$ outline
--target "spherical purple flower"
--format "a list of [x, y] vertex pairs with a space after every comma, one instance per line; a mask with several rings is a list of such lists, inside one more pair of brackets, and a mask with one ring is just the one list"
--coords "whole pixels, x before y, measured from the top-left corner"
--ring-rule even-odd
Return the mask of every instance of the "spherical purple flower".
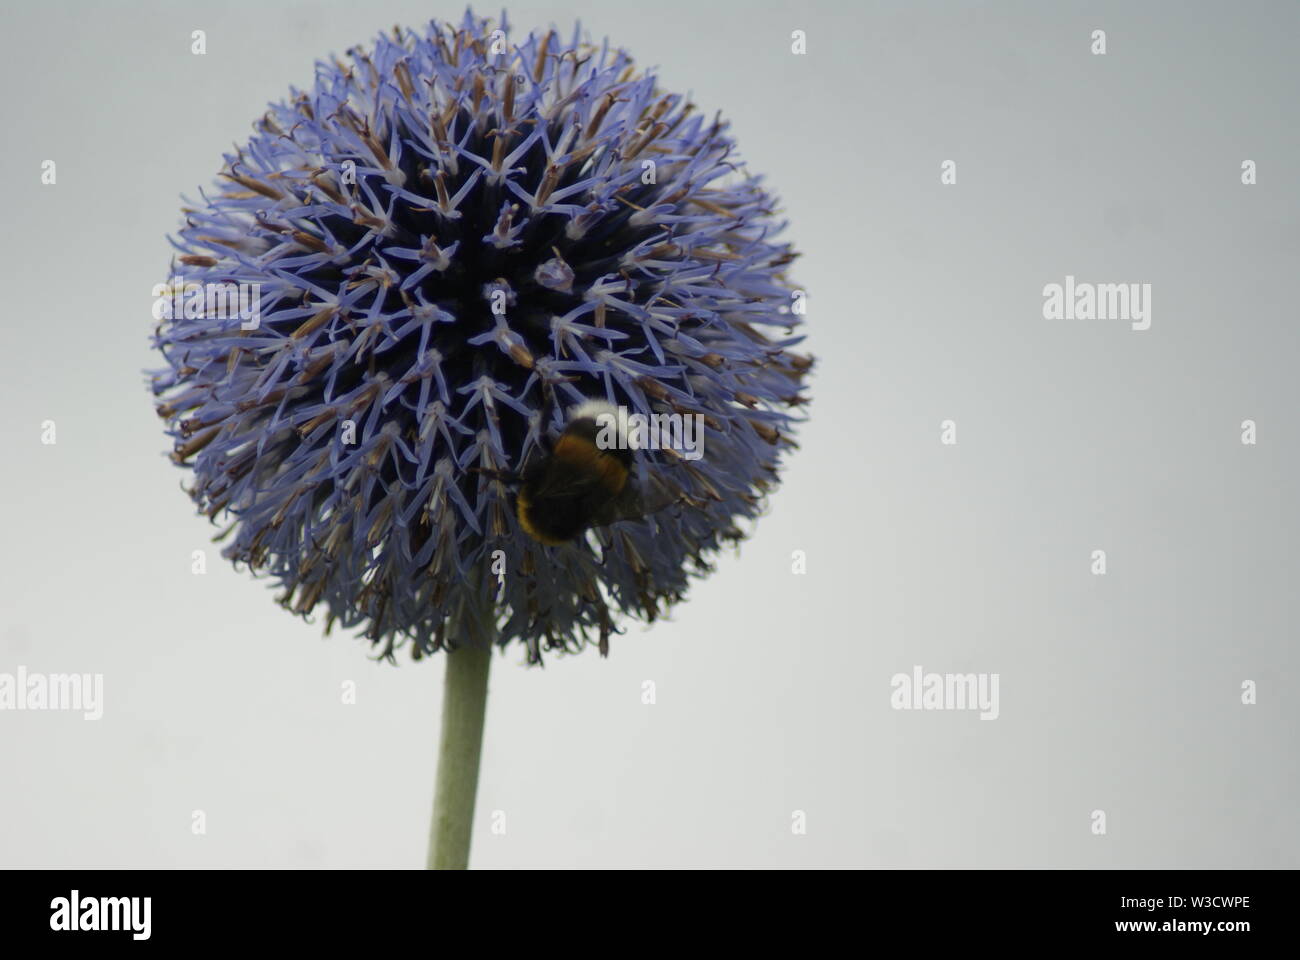
[[[774, 199], [742, 165], [722, 120], [699, 115], [684, 97], [663, 91], [621, 51], [544, 31], [512, 44], [507, 26], [467, 14], [459, 27], [434, 21], [425, 32], [396, 31], [317, 68], [314, 88], [271, 106], [247, 143], [226, 157], [218, 186], [187, 205], [155, 341], [169, 365], [153, 380], [178, 462], [193, 470], [192, 496], [210, 519], [226, 518], [224, 555], [279, 581], [284, 606], [305, 616], [323, 604], [328, 626], [363, 627], [385, 656], [410, 639], [417, 655], [459, 641], [442, 626], [448, 617], [489, 616], [499, 641], [523, 640], [533, 661], [545, 650], [605, 644], [621, 614], [648, 620], [684, 595], [690, 575], [708, 571], [708, 557], [758, 512], [790, 439], [809, 359], [792, 352], [802, 299], [785, 274], [796, 254], [781, 241]], [[642, 416], [699, 417], [704, 430], [698, 459], [668, 445], [633, 449], [630, 474], [641, 488], [672, 491], [671, 505], [590, 529], [563, 545], [544, 545], [520, 527], [511, 478], [549, 450], [573, 405], [595, 398]]]

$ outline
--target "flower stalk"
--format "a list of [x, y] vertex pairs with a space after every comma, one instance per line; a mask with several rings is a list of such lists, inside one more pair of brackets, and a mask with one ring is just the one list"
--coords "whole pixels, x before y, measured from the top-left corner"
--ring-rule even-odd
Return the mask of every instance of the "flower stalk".
[[427, 864], [429, 870], [467, 870], [481, 756], [492, 645], [489, 637], [474, 637], [473, 641], [447, 653], [438, 762]]

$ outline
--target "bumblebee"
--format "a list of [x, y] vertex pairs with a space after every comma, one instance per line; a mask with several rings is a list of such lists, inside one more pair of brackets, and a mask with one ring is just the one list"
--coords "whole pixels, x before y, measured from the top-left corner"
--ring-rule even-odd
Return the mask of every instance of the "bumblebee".
[[[519, 476], [497, 475], [502, 479], [518, 484], [516, 514], [520, 526], [532, 538], [545, 545], [561, 545], [580, 537], [587, 529], [629, 519], [639, 519], [686, 498], [669, 490], [662, 481], [654, 480], [647, 491], [641, 490], [634, 478], [633, 449], [614, 404], [592, 400], [574, 407], [560, 437], [539, 456], [532, 458]], [[609, 416], [618, 428], [617, 445], [597, 443], [603, 427], [608, 437]]]

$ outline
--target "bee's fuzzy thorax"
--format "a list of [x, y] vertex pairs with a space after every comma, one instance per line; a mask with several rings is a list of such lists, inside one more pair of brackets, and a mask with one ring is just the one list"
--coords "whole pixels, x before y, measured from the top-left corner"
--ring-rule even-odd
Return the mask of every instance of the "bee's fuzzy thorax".
[[587, 418], [595, 419], [605, 414], [618, 418], [618, 407], [607, 401], [595, 399], [589, 399], [571, 408], [569, 415], [570, 422], [576, 420]]

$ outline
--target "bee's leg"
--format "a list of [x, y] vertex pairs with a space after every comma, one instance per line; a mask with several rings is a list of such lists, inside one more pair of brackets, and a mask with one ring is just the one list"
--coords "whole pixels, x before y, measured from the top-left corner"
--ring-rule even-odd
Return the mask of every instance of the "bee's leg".
[[[542, 399], [537, 432], [539, 445], [543, 454], [550, 455], [553, 451], [554, 442], [551, 434], [555, 412], [560, 403], [556, 396], [556, 386], [561, 384], [578, 382], [578, 377], [545, 374], [538, 380]], [[562, 430], [564, 417], [561, 417], [561, 428]]]
[[541, 386], [543, 400], [540, 413], [539, 432], [539, 437], [545, 452], [549, 454], [552, 450], [552, 444], [549, 431], [556, 405], [555, 391], [554, 384], [549, 380], [543, 378]]
[[[550, 433], [552, 416], [557, 404], [555, 396], [554, 384], [569, 378], [554, 379], [543, 377], [539, 384], [542, 395], [542, 402], [539, 412], [536, 433], [536, 444], [542, 456], [549, 457], [553, 452], [554, 444]], [[538, 451], [530, 451], [526, 461], [534, 462]], [[528, 463], [524, 463], [520, 469], [520, 474], [526, 472]]]

